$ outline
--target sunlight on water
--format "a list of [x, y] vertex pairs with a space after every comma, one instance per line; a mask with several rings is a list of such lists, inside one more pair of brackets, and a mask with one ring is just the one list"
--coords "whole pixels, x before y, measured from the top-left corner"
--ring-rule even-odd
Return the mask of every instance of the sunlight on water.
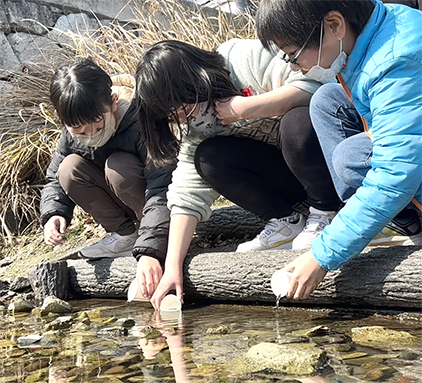
[[[283, 307], [277, 298], [277, 311], [270, 307], [217, 305], [201, 307], [185, 306], [182, 314], [164, 315], [154, 311], [149, 303], [141, 302], [128, 303], [115, 300], [90, 300], [71, 302], [75, 310], [70, 328], [54, 329], [46, 333], [45, 325], [57, 319], [57, 316], [42, 317], [32, 314], [13, 317], [5, 314], [0, 318], [1, 326], [0, 349], [1, 355], [0, 382], [146, 382], [239, 383], [294, 382], [317, 383], [373, 381], [415, 383], [422, 374], [421, 316], [415, 313], [413, 317], [382, 315], [364, 312], [295, 309]], [[265, 345], [278, 348], [289, 358], [301, 347], [321, 353], [321, 365], [314, 366], [313, 373], [297, 374], [268, 367], [269, 360], [276, 356], [272, 353], [266, 357], [261, 367], [257, 361], [248, 359], [251, 351]], [[406, 331], [411, 342], [402, 346], [390, 340], [388, 344], [372, 340], [374, 348], [355, 341], [352, 335], [352, 327], [377, 326], [396, 331]], [[17, 342], [30, 335], [26, 342], [43, 339], [24, 346]]]

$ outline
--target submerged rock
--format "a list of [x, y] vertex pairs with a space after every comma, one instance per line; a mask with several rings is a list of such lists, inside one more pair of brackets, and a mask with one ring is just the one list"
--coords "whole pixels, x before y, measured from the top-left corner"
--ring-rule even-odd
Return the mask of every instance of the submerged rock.
[[100, 330], [97, 332], [97, 336], [112, 337], [112, 338], [126, 336], [128, 335], [128, 331], [127, 328], [121, 327], [112, 327], [108, 328], [104, 328]]
[[120, 318], [115, 322], [115, 326], [119, 326], [127, 328], [133, 327], [136, 323], [133, 318]]
[[49, 331], [53, 330], [66, 329], [71, 327], [73, 323], [73, 318], [70, 316], [63, 316], [65, 317], [60, 317], [50, 323], [49, 323], [44, 327], [44, 331]]
[[324, 336], [328, 334], [329, 333], [329, 329], [325, 326], [320, 325], [310, 329], [300, 330], [294, 331], [285, 335], [290, 336], [296, 336], [308, 338], [313, 337]]
[[393, 368], [389, 367], [385, 366], [387, 367], [381, 367], [373, 369], [367, 372], [363, 378], [366, 381], [374, 381], [383, 380], [387, 378], [388, 377], [390, 377], [395, 370]]
[[46, 315], [50, 313], [58, 313], [60, 314], [65, 313], [69, 313], [73, 311], [73, 308], [69, 303], [62, 300], [54, 296], [49, 296], [44, 299], [41, 309], [41, 315]]
[[24, 312], [30, 312], [34, 307], [32, 303], [28, 301], [23, 298], [18, 296], [19, 297], [14, 298], [10, 304], [9, 303], [8, 310], [13, 313]]
[[239, 358], [234, 361], [234, 369], [241, 373], [257, 372], [267, 369], [273, 371], [278, 371], [290, 375], [310, 375], [316, 372], [322, 366], [326, 359], [326, 353], [322, 350], [311, 344], [298, 344], [280, 345], [272, 343], [261, 343], [251, 348], [244, 356]]
[[54, 347], [58, 345], [64, 335], [61, 331], [48, 331], [43, 334], [41, 341], [40, 340], [40, 344], [44, 347]]
[[352, 340], [356, 343], [365, 346], [388, 350], [391, 349], [404, 349], [418, 342], [418, 338], [404, 331], [398, 331], [384, 328], [380, 326], [371, 326], [369, 327], [364, 327], [354, 328], [351, 330], [352, 334]]
[[162, 335], [161, 331], [153, 327], [148, 325], [149, 326], [145, 326], [141, 331], [142, 334], [144, 334], [144, 338], [145, 338], [148, 340], [156, 339], [162, 336]]
[[22, 336], [17, 339], [18, 346], [21, 347], [28, 347], [28, 346], [36, 344], [40, 342], [42, 338], [42, 335], [35, 334], [31, 334], [33, 335]]
[[207, 335], [220, 335], [229, 334], [233, 331], [232, 330], [230, 327], [223, 325], [218, 325], [220, 326], [212, 327], [208, 328], [206, 332]]

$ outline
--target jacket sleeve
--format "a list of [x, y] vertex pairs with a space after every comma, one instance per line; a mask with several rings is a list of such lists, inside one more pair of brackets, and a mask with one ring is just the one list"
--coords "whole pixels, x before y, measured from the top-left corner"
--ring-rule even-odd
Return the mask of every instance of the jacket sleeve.
[[373, 153], [371, 161], [371, 168], [364, 179], [363, 184], [349, 200], [332, 222], [312, 244], [312, 253], [320, 265], [327, 270], [333, 270], [339, 268], [351, 258], [360, 253], [371, 240], [376, 235], [404, 208], [408, 205], [421, 186], [422, 180], [422, 137], [421, 133], [422, 119], [422, 91], [421, 64], [411, 59], [396, 59], [393, 64], [386, 62], [379, 70], [379, 74], [367, 86], [372, 118], [371, 132], [373, 145]]
[[60, 185], [56, 177], [60, 164], [68, 154], [66, 149], [67, 147], [67, 141], [65, 132], [62, 132], [57, 149], [54, 154], [46, 173], [46, 183], [41, 192], [40, 207], [40, 218], [41, 226], [44, 226], [51, 216], [58, 215], [64, 217], [66, 220], [68, 226], [71, 222], [75, 205], [73, 201], [68, 197]]
[[165, 167], [157, 169], [158, 168], [145, 169], [144, 174], [146, 181], [145, 203], [143, 211], [143, 216], [138, 233], [139, 235], [134, 247], [132, 254], [137, 260], [143, 255], [149, 256], [159, 260], [161, 264], [164, 264], [167, 249], [169, 229], [170, 212], [167, 206], [167, 200], [166, 195], [169, 183], [171, 182], [171, 175], [176, 165], [170, 165]]

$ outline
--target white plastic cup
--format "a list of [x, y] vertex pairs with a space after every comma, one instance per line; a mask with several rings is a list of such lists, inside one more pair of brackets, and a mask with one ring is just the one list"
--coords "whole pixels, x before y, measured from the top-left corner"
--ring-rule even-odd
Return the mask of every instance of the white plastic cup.
[[131, 283], [128, 289], [127, 296], [128, 303], [129, 302], [136, 301], [145, 301], [147, 300], [142, 294], [139, 288], [139, 287], [137, 279], [136, 277]]
[[287, 294], [292, 274], [291, 272], [288, 272], [282, 269], [280, 269], [273, 273], [271, 280], [271, 288], [273, 292], [276, 297], [285, 297]]
[[162, 299], [160, 306], [160, 311], [165, 312], [181, 311], [182, 304], [181, 300], [175, 295], [173, 294], [169, 294]]

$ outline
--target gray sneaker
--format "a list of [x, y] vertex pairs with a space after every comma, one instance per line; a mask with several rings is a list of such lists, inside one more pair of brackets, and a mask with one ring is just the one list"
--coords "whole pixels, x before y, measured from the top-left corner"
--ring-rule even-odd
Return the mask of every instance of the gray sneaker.
[[91, 259], [112, 258], [130, 256], [134, 245], [138, 237], [138, 233], [136, 230], [134, 233], [129, 235], [123, 236], [116, 233], [112, 233], [102, 239], [97, 243], [91, 246], [85, 248], [79, 251], [79, 256], [82, 258]]

